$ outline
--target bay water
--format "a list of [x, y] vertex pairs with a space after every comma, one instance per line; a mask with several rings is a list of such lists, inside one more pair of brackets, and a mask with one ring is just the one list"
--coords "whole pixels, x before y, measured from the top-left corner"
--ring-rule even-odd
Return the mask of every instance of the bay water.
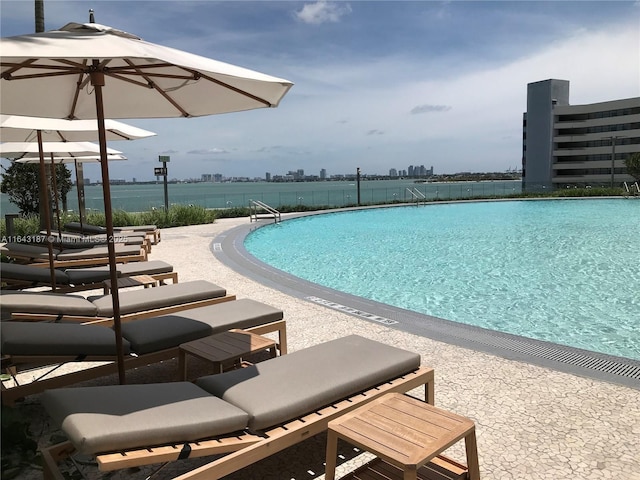
[[[198, 205], [207, 208], [221, 208], [248, 207], [251, 200], [258, 200], [276, 208], [296, 205], [341, 207], [358, 204], [358, 184], [354, 181], [320, 181], [316, 182], [273, 182], [177, 183], [168, 185], [168, 205]], [[360, 204], [368, 204], [401, 201], [413, 201], [419, 198], [434, 199], [458, 199], [482, 196], [505, 196], [521, 192], [521, 181], [448, 182], [444, 183], [416, 183], [413, 179], [390, 180], [360, 180]], [[165, 202], [163, 182], [151, 184], [111, 184], [112, 205], [114, 209], [135, 212], [164, 208]], [[104, 211], [101, 185], [87, 185], [85, 189], [85, 204], [87, 211]], [[1, 214], [18, 213], [18, 208], [9, 201], [8, 195], [1, 193]], [[68, 195], [68, 209], [77, 213], [78, 205], [75, 187]]]

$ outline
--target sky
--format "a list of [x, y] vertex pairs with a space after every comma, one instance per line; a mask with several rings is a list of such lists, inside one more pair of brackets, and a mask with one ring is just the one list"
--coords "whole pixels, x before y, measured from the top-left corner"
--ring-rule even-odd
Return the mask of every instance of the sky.
[[[89, 22], [89, 9], [94, 9], [96, 22], [133, 33], [150, 41], [290, 80], [294, 85], [277, 108], [195, 118], [129, 120], [124, 122], [158, 133], [152, 138], [128, 142], [109, 142], [110, 147], [123, 151], [129, 161], [110, 164], [111, 179], [151, 180], [160, 155], [170, 155], [169, 178], [187, 179], [218, 173], [226, 177], [264, 177], [267, 171], [275, 176], [302, 169], [306, 175], [354, 174], [358, 167], [364, 175], [388, 174], [390, 169], [403, 170], [411, 165], [433, 167], [436, 174], [463, 172], [499, 172], [522, 167], [522, 115], [526, 108], [526, 84], [552, 78], [570, 81], [570, 104], [585, 104], [640, 96], [640, 1], [303, 1], [86, 1], [45, 0], [45, 30], [54, 30], [70, 22]], [[3, 37], [35, 32], [34, 0], [0, 1], [0, 32]], [[99, 179], [98, 166], [85, 165], [85, 178]]]

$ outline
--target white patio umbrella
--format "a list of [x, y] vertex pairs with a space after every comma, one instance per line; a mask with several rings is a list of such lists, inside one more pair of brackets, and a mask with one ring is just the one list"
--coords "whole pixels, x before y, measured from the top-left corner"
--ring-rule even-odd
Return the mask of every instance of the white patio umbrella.
[[[98, 129], [97, 120], [71, 120], [0, 114], [0, 140], [4, 142], [37, 142], [39, 131], [42, 141], [63, 142], [94, 141], [98, 140]], [[133, 140], [146, 138], [157, 135], [156, 133], [110, 119], [105, 120], [106, 137], [107, 141], [118, 140]], [[76, 182], [80, 221], [82, 227], [84, 212], [84, 184], [82, 162], [73, 162], [75, 166]], [[41, 185], [45, 185], [46, 181], [43, 177]], [[45, 204], [49, 203], [45, 198]]]
[[[80, 228], [82, 232], [84, 209], [80, 206], [84, 204], [84, 186], [82, 177], [83, 173], [82, 165], [85, 163], [99, 163], [101, 159], [100, 154], [90, 156], [56, 157], [44, 159], [45, 163], [56, 165], [73, 163], [75, 168], [76, 182], [76, 187], [78, 200]], [[15, 160], [16, 163], [25, 164], [36, 164], [41, 162], [39, 157], [25, 156]], [[124, 161], [128, 158], [121, 154], [108, 154], [107, 159], [109, 162], [114, 161]], [[53, 191], [58, 191], [55, 182], [55, 172], [52, 166]], [[60, 221], [58, 217], [58, 224], [60, 228]]]
[[[97, 120], [72, 120], [0, 114], [0, 142], [37, 142], [37, 131], [41, 131], [43, 142], [75, 142], [98, 141], [98, 129]], [[157, 134], [116, 120], [106, 119], [105, 124], [106, 139], [110, 141], [117, 140], [133, 140], [147, 138]]]
[[[72, 158], [90, 156], [94, 156], [101, 153], [100, 145], [90, 142], [42, 142], [42, 150], [37, 143], [31, 142], [2, 142], [0, 145], [0, 156], [13, 160], [17, 160], [23, 158], [34, 158], [39, 160], [41, 151], [49, 157], [65, 157]], [[120, 155], [124, 152], [110, 148], [106, 148], [106, 155]]]
[[[0, 39], [1, 64], [0, 68], [1, 80], [0, 113], [4, 114], [73, 119], [97, 119], [102, 156], [101, 161], [107, 235], [113, 237], [108, 165], [106, 158], [105, 118], [149, 118], [202, 116], [277, 106], [293, 84], [289, 81], [193, 54], [143, 41], [139, 37], [104, 25], [70, 23], [59, 30]], [[120, 381], [125, 382], [118, 290], [114, 287], [112, 296]], [[109, 242], [111, 285], [117, 285], [114, 244]]]
[[[40, 163], [40, 176], [44, 179], [46, 175], [44, 168], [45, 163], [51, 163], [52, 178], [55, 183], [55, 157], [76, 158], [81, 158], [92, 155], [94, 157], [101, 154], [100, 145], [89, 142], [2, 142], [0, 146], [0, 156], [16, 161], [28, 159], [33, 163]], [[52, 290], [56, 289], [53, 249], [51, 242], [51, 225], [47, 214], [46, 221], [47, 245], [49, 252], [49, 261]], [[107, 158], [116, 155], [122, 155], [121, 151], [107, 148]], [[49, 211], [48, 191], [45, 197], [46, 211]], [[58, 226], [60, 227], [59, 209], [56, 205], [56, 210], [58, 218]], [[41, 131], [36, 132], [41, 136]], [[54, 192], [57, 189], [54, 184]]]
[[[54, 164], [83, 163], [99, 163], [101, 159], [100, 155], [87, 156], [65, 157], [56, 157], [45, 159], [45, 162], [49, 163], [53, 162]], [[15, 160], [16, 163], [27, 164], [35, 164], [40, 162], [39, 157], [23, 157]], [[126, 156], [122, 154], [108, 154], [107, 159], [110, 161], [123, 161], [128, 160]]]

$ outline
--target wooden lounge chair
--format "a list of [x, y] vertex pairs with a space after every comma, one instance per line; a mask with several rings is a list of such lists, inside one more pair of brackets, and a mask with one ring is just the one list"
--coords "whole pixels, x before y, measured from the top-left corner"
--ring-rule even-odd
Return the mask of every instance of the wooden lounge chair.
[[[2, 403], [10, 405], [20, 398], [52, 388], [57, 388], [117, 372], [114, 332], [109, 328], [99, 325], [22, 322], [4, 322], [0, 331], [0, 342], [2, 354], [2, 370], [13, 376], [15, 386], [2, 386]], [[182, 311], [175, 314], [155, 317], [124, 323], [122, 330], [126, 369], [155, 363], [177, 357], [180, 344], [232, 329], [240, 329], [259, 334], [277, 332], [280, 355], [286, 354], [286, 323], [283, 319], [283, 311], [252, 299], [241, 299]], [[100, 361], [110, 362], [58, 376], [49, 376], [62, 364], [70, 362], [95, 362]], [[18, 385], [15, 375], [24, 369], [29, 369], [44, 365], [52, 367], [33, 382]]]
[[[55, 269], [56, 288], [59, 293], [78, 291], [102, 288], [104, 281], [110, 279], [109, 266], [97, 266], [95, 267], [85, 267], [66, 269]], [[21, 289], [48, 286], [52, 285], [50, 271], [37, 266], [11, 263], [0, 263], [0, 274], [4, 289]], [[178, 274], [173, 270], [173, 266], [163, 261], [156, 260], [144, 262], [136, 262], [117, 264], [118, 277], [127, 277], [139, 275], [148, 275], [159, 281], [163, 282], [170, 280], [174, 283], [178, 283]]]
[[[143, 233], [149, 237], [153, 244], [157, 244], [160, 240], [160, 229], [155, 225], [140, 225], [136, 226], [114, 227], [114, 232], [125, 233], [123, 232], [132, 233]], [[78, 222], [70, 222], [64, 225], [64, 229], [73, 232], [89, 234], [106, 234], [106, 229], [105, 227], [88, 224], [85, 223], [81, 224]]]
[[[68, 269], [55, 269], [56, 292], [60, 293], [90, 290], [103, 287], [103, 282], [110, 279], [109, 266], [92, 267]], [[36, 287], [51, 286], [51, 277], [50, 270], [30, 265], [11, 263], [0, 263], [0, 277], [3, 285], [1, 289], [10, 290], [19, 290]], [[123, 264], [117, 264], [118, 273], [120, 277], [128, 277], [140, 275], [148, 275], [161, 283], [171, 279], [172, 283], [178, 283], [178, 273], [173, 271], [173, 266], [163, 261], [156, 260], [144, 262], [134, 262]]]
[[[112, 295], [93, 296], [86, 298], [77, 295], [43, 292], [21, 291], [0, 291], [0, 315], [3, 320], [44, 321], [111, 324], [113, 315]], [[202, 280], [198, 280], [138, 290], [124, 290], [119, 292], [119, 298], [121, 321], [125, 321], [172, 313], [183, 310], [236, 299], [234, 295], [228, 295], [225, 289], [210, 282]]]
[[[62, 231], [52, 233], [54, 247], [63, 249], [74, 248], [90, 248], [94, 246], [105, 245], [108, 243], [106, 234], [84, 234], [73, 232]], [[114, 235], [114, 243], [126, 245], [136, 245], [144, 249], [149, 253], [151, 252], [151, 241], [144, 232], [139, 233], [131, 232], [116, 232]], [[42, 238], [46, 238], [46, 231], [41, 231]]]
[[329, 421], [388, 392], [406, 392], [424, 385], [426, 401], [433, 404], [434, 370], [420, 366], [420, 355], [354, 335], [352, 335], [261, 362], [246, 368], [200, 378], [195, 384], [184, 382], [164, 384], [126, 385], [50, 390], [43, 394], [41, 402], [56, 424], [60, 425], [70, 441], [43, 449], [45, 479], [62, 479], [58, 464], [75, 452], [95, 456], [100, 470], [106, 471], [212, 455], [227, 454], [178, 478], [183, 479], [218, 479], [324, 431]]
[[[54, 268], [69, 268], [87, 266], [109, 265], [109, 260], [107, 246], [96, 246], [89, 248], [54, 249]], [[0, 246], [0, 253], [20, 263], [27, 263], [44, 268], [50, 266], [48, 248], [44, 246], [19, 243], [7, 243]], [[135, 245], [129, 245], [115, 244], [116, 262], [123, 263], [147, 260], [147, 253], [145, 249]]]

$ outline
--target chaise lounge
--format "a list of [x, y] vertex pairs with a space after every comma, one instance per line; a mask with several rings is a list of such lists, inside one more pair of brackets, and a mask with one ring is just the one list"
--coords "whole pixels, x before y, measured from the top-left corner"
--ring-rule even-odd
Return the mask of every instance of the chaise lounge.
[[[103, 288], [103, 282], [110, 279], [109, 266], [100, 266], [92, 267], [68, 269], [56, 269], [54, 273], [56, 285], [56, 292], [63, 293]], [[18, 290], [37, 287], [51, 287], [51, 275], [50, 270], [28, 265], [9, 263], [0, 263], [0, 275], [3, 285], [2, 289]], [[178, 273], [173, 271], [173, 266], [163, 261], [155, 260], [154, 261], [123, 263], [116, 266], [119, 277], [128, 277], [140, 275], [148, 275], [161, 283], [171, 279], [172, 283], [178, 283]]]
[[[53, 246], [61, 249], [78, 248], [90, 248], [95, 246], [104, 245], [108, 243], [106, 234], [84, 234], [73, 232], [62, 231], [60, 232], [52, 232]], [[146, 236], [144, 232], [139, 233], [131, 232], [114, 233], [114, 243], [128, 245], [136, 245], [145, 249], [149, 254], [151, 251], [151, 240]], [[41, 231], [42, 238], [46, 238], [46, 231]]]
[[[108, 246], [95, 246], [87, 248], [75, 248], [63, 249], [53, 248], [54, 260], [54, 268], [109, 265]], [[49, 252], [46, 246], [17, 243], [7, 243], [0, 246], [0, 253], [14, 260], [36, 266], [49, 267]], [[116, 262], [121, 263], [147, 261], [147, 251], [139, 246], [115, 244]]]
[[[44, 321], [111, 324], [113, 320], [113, 305], [112, 295], [102, 295], [85, 298], [81, 296], [57, 293], [24, 291], [0, 291], [0, 316], [4, 320]], [[236, 299], [234, 295], [228, 295], [225, 289], [210, 282], [202, 280], [197, 280], [145, 289], [118, 291], [121, 318], [123, 322], [128, 320], [146, 318]]]
[[[160, 240], [160, 229], [155, 225], [138, 225], [134, 226], [114, 227], [114, 232], [119, 233], [132, 233], [137, 234], [142, 233], [149, 237], [153, 244], [157, 244]], [[72, 232], [76, 232], [86, 234], [102, 235], [106, 234], [106, 227], [77, 222], [69, 222], [64, 225], [64, 229]]]
[[324, 431], [329, 421], [386, 393], [393, 392], [404, 393], [424, 385], [426, 402], [433, 403], [434, 369], [420, 367], [420, 355], [355, 335], [351, 335], [256, 364], [249, 367], [198, 379], [195, 384], [184, 382], [164, 384], [124, 385], [50, 390], [43, 394], [42, 403], [54, 422], [61, 427], [69, 441], [43, 450], [45, 478], [62, 479], [58, 464], [76, 452], [95, 456], [100, 470], [106, 471], [220, 454], [228, 454], [180, 476], [180, 479], [218, 479]]
[[[0, 331], [0, 343], [2, 354], [2, 370], [11, 374], [15, 381], [18, 371], [44, 365], [52, 366], [50, 370], [42, 375], [35, 381], [15, 386], [2, 388], [2, 403], [11, 405], [19, 398], [44, 391], [117, 372], [114, 332], [109, 328], [101, 325], [90, 325], [62, 323], [14, 322], [4, 322]], [[125, 368], [133, 368], [177, 357], [180, 344], [233, 329], [240, 329], [258, 334], [277, 332], [280, 355], [287, 353], [286, 323], [283, 319], [283, 311], [252, 299], [241, 299], [187, 310], [178, 313], [124, 323], [122, 327], [123, 344], [125, 352]], [[112, 362], [53, 377], [49, 377], [61, 364], [72, 362], [90, 362], [107, 361]]]

